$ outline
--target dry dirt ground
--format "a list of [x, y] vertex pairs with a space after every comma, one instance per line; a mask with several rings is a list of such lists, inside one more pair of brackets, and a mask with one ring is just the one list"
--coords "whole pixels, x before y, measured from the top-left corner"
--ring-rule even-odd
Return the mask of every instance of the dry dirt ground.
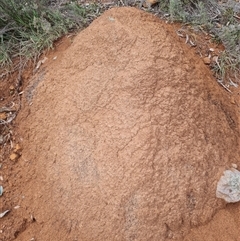
[[[4, 194], [0, 197], [1, 211], [10, 210], [0, 221], [0, 240], [4, 241], [17, 240], [21, 241], [34, 240], [48, 241], [69, 240], [118, 240], [155, 241], [168, 240], [191, 241], [240, 241], [240, 203], [226, 205], [223, 201], [215, 197], [216, 184], [225, 169], [230, 168], [232, 163], [240, 165], [239, 134], [239, 89], [235, 89], [234, 93], [228, 92], [217, 83], [209, 69], [197, 55], [202, 48], [190, 47], [176, 32], [179, 26], [168, 25], [149, 14], [133, 8], [119, 8], [107, 11], [87, 28], [74, 38], [66, 37], [59, 41], [54, 51], [47, 54], [47, 59], [32, 76], [30, 69], [20, 76], [13, 75], [0, 81], [1, 93], [0, 107], [5, 106], [12, 108], [11, 112], [1, 111], [7, 116], [1, 116], [7, 121], [18, 111], [17, 118], [9, 124], [0, 126], [2, 135], [10, 140], [11, 145], [1, 144], [1, 184], [4, 188]], [[208, 36], [203, 36], [210, 45]]]

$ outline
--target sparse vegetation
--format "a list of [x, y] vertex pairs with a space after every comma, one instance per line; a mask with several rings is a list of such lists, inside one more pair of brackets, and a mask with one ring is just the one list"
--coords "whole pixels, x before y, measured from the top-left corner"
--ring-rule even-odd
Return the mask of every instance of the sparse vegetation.
[[225, 49], [214, 66], [213, 67], [218, 81], [222, 83], [226, 83], [234, 85], [233, 78], [235, 81], [240, 79], [240, 8], [240, 2], [229, 0], [225, 3], [221, 3], [216, 0], [207, 1], [207, 0], [169, 0], [165, 1], [159, 1], [159, 11], [169, 12], [171, 20], [190, 24], [196, 27], [199, 26], [206, 31], [212, 34], [213, 40], [224, 45]]
[[74, 1], [62, 3], [56, 3], [59, 2], [54, 0], [55, 4], [51, 4], [51, 1], [11, 0], [1, 0], [0, 5], [0, 66], [5, 67], [11, 65], [14, 58], [19, 58], [21, 63], [25, 63], [29, 58], [37, 58], [41, 53], [43, 49], [52, 47], [53, 41], [70, 31], [79, 28], [87, 26], [91, 21], [101, 13], [100, 6], [95, 4], [81, 5]]
[[183, 2], [180, 0], [169, 0], [169, 11], [171, 20], [177, 21], [181, 21], [185, 22], [187, 18], [187, 16], [184, 10], [183, 6]]
[[[93, 19], [101, 14], [107, 7], [99, 4], [80, 4], [76, 1], [62, 0], [1, 0], [0, 5], [0, 67], [11, 66], [12, 60], [16, 57], [20, 59], [20, 63], [25, 63], [28, 59], [33, 58], [37, 59], [41, 53], [43, 49], [52, 47], [53, 41], [70, 31], [79, 28], [87, 26]], [[174, 21], [183, 22], [184, 24], [188, 23], [196, 27], [200, 27], [206, 31], [212, 34], [212, 40], [221, 43], [225, 46], [225, 50], [221, 56], [219, 56], [218, 61], [213, 68], [219, 82], [231, 82], [232, 78], [238, 79], [240, 75], [240, 2], [229, 0], [224, 3], [220, 3], [216, 0], [165, 0], [159, 1], [158, 7], [154, 9], [162, 16], [169, 14], [169, 20]], [[129, 0], [129, 4], [125, 1], [119, 0], [116, 6], [126, 5], [136, 5], [137, 1], [133, 1]]]

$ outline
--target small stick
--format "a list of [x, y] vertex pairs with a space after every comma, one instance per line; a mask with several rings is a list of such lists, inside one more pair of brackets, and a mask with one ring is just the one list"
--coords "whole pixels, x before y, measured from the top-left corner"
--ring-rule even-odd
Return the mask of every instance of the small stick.
[[3, 108], [0, 108], [0, 113], [7, 112], [16, 112], [16, 110], [14, 109], [9, 108], [5, 107], [1, 107]]
[[240, 17], [236, 15], [233, 15], [233, 17], [238, 18], [236, 19], [240, 20]]
[[223, 84], [224, 83], [218, 82], [221, 86], [229, 92], [232, 93], [232, 91]]

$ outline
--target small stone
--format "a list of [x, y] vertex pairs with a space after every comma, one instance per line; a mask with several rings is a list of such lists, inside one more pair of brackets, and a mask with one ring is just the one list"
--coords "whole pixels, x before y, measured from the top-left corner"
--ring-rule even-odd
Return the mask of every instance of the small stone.
[[35, 222], [36, 220], [34, 216], [32, 214], [30, 217], [32, 222]]
[[240, 173], [237, 169], [233, 168], [229, 169], [231, 170], [225, 170], [219, 181], [217, 185], [216, 196], [217, 198], [221, 198], [225, 200], [228, 203], [232, 203], [239, 202], [240, 200], [240, 188], [239, 190], [240, 182]]
[[20, 145], [18, 144], [17, 143], [13, 152], [15, 153], [19, 153], [22, 149]]
[[12, 84], [9, 88], [12, 92], [15, 88]]
[[6, 112], [2, 112], [1, 114], [0, 112], [0, 120], [6, 120], [7, 119], [7, 115]]
[[233, 163], [231, 164], [233, 168], [237, 169], [238, 165], [237, 167], [237, 164]]
[[235, 99], [232, 95], [232, 97], [230, 99], [231, 104], [236, 104]]
[[207, 57], [203, 58], [203, 60], [204, 64], [208, 65], [212, 62], [211, 61], [209, 57]]
[[16, 153], [12, 153], [10, 156], [10, 160], [13, 161], [17, 160], [19, 157], [20, 156]]

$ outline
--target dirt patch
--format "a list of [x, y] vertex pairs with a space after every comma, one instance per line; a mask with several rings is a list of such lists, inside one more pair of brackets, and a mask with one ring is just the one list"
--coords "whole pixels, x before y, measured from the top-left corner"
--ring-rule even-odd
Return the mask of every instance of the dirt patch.
[[[231, 166], [233, 162], [239, 165], [239, 126], [238, 117], [227, 93], [217, 85], [210, 71], [176, 35], [172, 28], [151, 15], [132, 8], [120, 8], [107, 11], [76, 37], [70, 47], [47, 65], [42, 66], [39, 72], [32, 78], [23, 95], [23, 110], [18, 117], [20, 138], [23, 151], [21, 156], [14, 166], [16, 173], [9, 177], [4, 208], [16, 207], [5, 218], [5, 222], [1, 229], [4, 240], [76, 240], [180, 240], [194, 228], [209, 222], [215, 213], [225, 206], [224, 202], [215, 197], [216, 184], [225, 169]], [[197, 228], [185, 240], [196, 240], [194, 235], [200, 236]], [[215, 216], [215, 220], [222, 220], [221, 211]], [[239, 231], [233, 230], [234, 236]], [[6, 200], [13, 195], [14, 199]]]
[[219, 211], [208, 224], [202, 226], [191, 230], [190, 234], [185, 237], [184, 241], [227, 241], [238, 241], [240, 236], [240, 228], [239, 230], [240, 222], [240, 207], [239, 203], [235, 204], [228, 205], [227, 208]]
[[[1, 199], [0, 211], [1, 213], [7, 210], [10, 210], [1, 223], [0, 230], [1, 236], [0, 240], [13, 240], [31, 224], [36, 228], [33, 224], [34, 218], [31, 214], [27, 215], [24, 215], [28, 207], [20, 206], [19, 204], [21, 199], [24, 198], [19, 191], [19, 187], [29, 179], [28, 174], [26, 174], [20, 161], [18, 164], [18, 159], [21, 155], [22, 143], [22, 137], [18, 132], [19, 121], [16, 121], [15, 117], [21, 112], [21, 99], [23, 94], [30, 100], [37, 85], [35, 79], [39, 79], [47, 66], [58, 64], [58, 59], [62, 57], [62, 53], [70, 46], [72, 42], [73, 34], [65, 36], [54, 43], [54, 50], [44, 52], [41, 59], [44, 59], [47, 55], [47, 60], [38, 71], [34, 62], [29, 62], [27, 67], [22, 71], [9, 72], [7, 75], [5, 70], [0, 78], [0, 109], [1, 113], [5, 114], [7, 118], [3, 120], [0, 117], [0, 135], [2, 142], [0, 146], [0, 184], [4, 189], [4, 193]], [[34, 72], [39, 71], [39, 74], [32, 78]], [[18, 157], [11, 160], [12, 155], [16, 154]], [[11, 112], [5, 110], [15, 110]], [[30, 177], [31, 180], [31, 173], [29, 173]], [[30, 78], [31, 81], [29, 85]]]

